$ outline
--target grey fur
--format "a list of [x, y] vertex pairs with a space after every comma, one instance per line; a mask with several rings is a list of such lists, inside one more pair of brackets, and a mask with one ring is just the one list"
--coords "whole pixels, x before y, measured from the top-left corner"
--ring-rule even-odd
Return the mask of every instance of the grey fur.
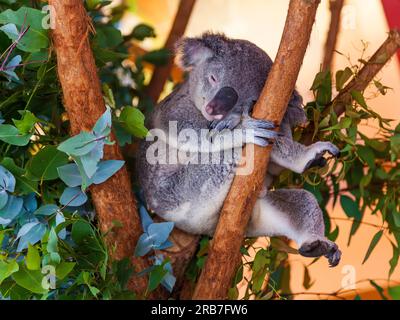
[[[160, 128], [167, 134], [169, 121], [177, 121], [178, 133], [185, 129], [192, 129], [199, 133], [203, 129], [211, 129], [212, 140], [219, 138], [231, 129], [241, 129], [245, 134], [250, 128], [256, 133], [252, 142], [263, 147], [275, 139], [266, 181], [267, 185], [284, 167], [300, 173], [311, 166], [322, 163], [320, 160], [326, 151], [336, 156], [340, 151], [333, 145], [326, 142], [319, 142], [307, 147], [292, 140], [292, 128], [306, 121], [300, 94], [294, 92], [281, 126], [279, 137], [272, 130], [274, 124], [261, 120], [252, 119], [249, 114], [263, 87], [272, 62], [266, 53], [249, 41], [229, 39], [222, 35], [207, 33], [198, 38], [186, 38], [180, 41], [177, 46], [179, 64], [189, 72], [189, 78], [161, 102], [149, 119], [148, 128]], [[243, 142], [237, 143], [235, 139], [231, 144], [223, 146], [214, 151], [228, 150], [232, 152], [232, 162], [225, 161], [218, 164], [195, 164], [190, 161], [173, 164], [150, 164], [146, 158], [146, 154], [153, 142], [143, 141], [139, 147], [138, 168], [139, 177], [148, 207], [165, 220], [176, 222], [176, 226], [190, 233], [213, 235], [218, 219], [218, 215], [233, 179], [236, 165], [240, 158]], [[285, 236], [296, 241], [299, 247], [299, 252], [305, 256], [326, 256], [333, 267], [340, 261], [340, 252], [334, 243], [325, 238], [322, 213], [314, 196], [305, 190], [287, 189], [269, 191], [265, 189], [256, 204], [247, 232], [247, 236]], [[213, 99], [219, 89], [228, 86], [232, 88], [238, 93], [238, 101], [229, 113], [221, 119], [214, 119], [205, 111], [207, 103]], [[184, 151], [198, 152], [202, 155], [208, 151], [189, 141]], [[210, 144], [210, 136], [200, 141]], [[222, 160], [223, 154], [217, 154]]]

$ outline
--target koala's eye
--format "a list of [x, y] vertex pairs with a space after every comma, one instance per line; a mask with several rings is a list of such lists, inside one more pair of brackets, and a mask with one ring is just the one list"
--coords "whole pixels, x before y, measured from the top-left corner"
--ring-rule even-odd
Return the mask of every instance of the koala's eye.
[[214, 75], [210, 75], [209, 78], [211, 84], [216, 84], [217, 82], [217, 80], [215, 76]]

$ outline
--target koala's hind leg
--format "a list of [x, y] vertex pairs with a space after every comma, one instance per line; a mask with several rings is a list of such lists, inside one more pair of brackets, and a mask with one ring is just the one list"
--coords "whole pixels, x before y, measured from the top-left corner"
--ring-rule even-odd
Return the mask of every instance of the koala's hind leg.
[[307, 257], [315, 257], [324, 256], [328, 259], [330, 266], [335, 266], [340, 262], [341, 253], [336, 244], [328, 239], [324, 236], [324, 224], [322, 212], [315, 198], [310, 192], [300, 189], [280, 189], [275, 191], [269, 191], [264, 197], [257, 200], [249, 225], [247, 232], [247, 236], [251, 237], [264, 236], [284, 236], [295, 241], [298, 245], [300, 254]]
[[309, 146], [303, 145], [295, 141], [293, 141], [291, 137], [282, 136], [277, 138], [274, 144], [271, 154], [271, 161], [281, 167], [286, 168], [298, 173], [303, 173], [306, 169], [317, 166], [322, 167], [326, 165], [326, 161], [323, 156], [326, 151], [334, 156], [338, 156], [340, 151], [336, 146], [329, 142], [317, 142]]

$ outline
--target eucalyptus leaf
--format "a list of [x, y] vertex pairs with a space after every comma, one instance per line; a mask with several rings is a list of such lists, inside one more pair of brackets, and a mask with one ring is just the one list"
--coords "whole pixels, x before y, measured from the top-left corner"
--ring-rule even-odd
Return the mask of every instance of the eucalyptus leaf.
[[62, 194], [60, 198], [60, 202], [61, 204], [66, 206], [77, 207], [83, 205], [88, 199], [87, 195], [79, 188], [77, 187], [70, 188], [72, 187], [67, 187]]
[[28, 144], [32, 135], [33, 134], [20, 134], [19, 130], [15, 127], [11, 125], [6, 124], [2, 124], [1, 126], [0, 124], [0, 140], [1, 140], [7, 143], [18, 146], [24, 146]]
[[107, 180], [117, 172], [121, 169], [125, 162], [121, 160], [109, 160], [105, 161], [101, 161], [98, 165], [98, 168], [94, 175], [92, 179], [94, 184], [99, 184], [104, 182]]
[[28, 172], [39, 179], [40, 181], [53, 180], [58, 178], [57, 168], [64, 165], [68, 163], [68, 157], [65, 153], [60, 151], [54, 146], [46, 146], [35, 155], [30, 162], [27, 168]]
[[97, 145], [98, 138], [92, 133], [86, 132], [84, 131], [79, 134], [70, 138], [63, 142], [58, 146], [58, 150], [66, 153], [72, 156], [82, 156], [87, 154], [94, 149]]
[[[8, 9], [0, 13], [0, 24], [5, 24], [6, 26], [15, 25], [15, 29], [11, 29], [11, 27], [4, 28], [5, 26], [1, 27], [6, 30], [1, 30], [12, 40], [16, 40], [18, 37], [18, 33], [21, 31], [21, 27], [29, 27], [29, 29], [24, 36], [18, 43], [17, 47], [23, 51], [28, 52], [35, 52], [39, 51], [43, 48], [47, 48], [49, 44], [48, 30], [43, 29], [42, 22], [45, 17], [45, 14], [39, 10], [27, 7], [21, 7], [16, 11]], [[14, 30], [18, 28], [19, 29], [17, 35]]]

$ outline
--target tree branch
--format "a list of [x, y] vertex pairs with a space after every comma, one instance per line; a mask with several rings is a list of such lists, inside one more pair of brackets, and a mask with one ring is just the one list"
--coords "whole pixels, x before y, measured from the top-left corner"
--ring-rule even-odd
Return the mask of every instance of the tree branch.
[[[51, 33], [52, 40], [57, 54], [57, 66], [59, 79], [63, 90], [64, 105], [68, 113], [72, 136], [83, 130], [91, 130], [96, 121], [106, 110], [94, 59], [89, 42], [89, 20], [81, 0], [49, 0], [55, 11], [55, 28]], [[118, 260], [126, 257], [132, 257], [137, 240], [142, 232], [135, 199], [131, 189], [130, 179], [125, 166], [112, 177], [104, 183], [90, 187], [91, 192], [101, 231], [109, 233], [105, 238], [111, 258]], [[123, 159], [122, 155], [117, 143], [112, 146], [105, 146], [104, 153], [104, 159]], [[130, 282], [130, 288], [139, 293], [144, 292], [147, 285], [145, 276]], [[132, 262], [141, 270], [145, 268], [146, 264], [144, 260], [136, 259]], [[114, 226], [116, 221], [122, 223], [121, 227]]]
[[[188, 24], [191, 13], [196, 2], [196, 0], [181, 0], [169, 35], [167, 40], [165, 44], [165, 48], [169, 49], [172, 53], [174, 46], [175, 42], [184, 34], [187, 24]], [[152, 99], [155, 104], [158, 101], [159, 97], [163, 90], [165, 84], [170, 74], [173, 64], [173, 59], [170, 59], [167, 65], [158, 67], [155, 68], [153, 75], [149, 84], [146, 91], [147, 95]]]
[[332, 65], [333, 57], [335, 50], [337, 41], [337, 37], [340, 30], [340, 17], [342, 9], [344, 4], [344, 0], [330, 0], [329, 4], [330, 6], [331, 17], [329, 29], [325, 45], [324, 55], [324, 59], [322, 69], [323, 71], [331, 69]]
[[[322, 113], [322, 117], [326, 116], [330, 112], [331, 106], [338, 117], [346, 111], [346, 105], [350, 104], [352, 99], [351, 94], [352, 91], [364, 91], [379, 72], [384, 66], [400, 48], [400, 30], [391, 30], [388, 37], [385, 41], [358, 73], [333, 100], [328, 106], [326, 106]], [[311, 122], [306, 128], [301, 140], [304, 144], [309, 145], [313, 142], [313, 133], [315, 124]]]
[[[225, 299], [240, 259], [240, 249], [245, 233], [246, 228], [267, 168], [271, 147], [265, 148], [251, 145], [247, 145], [244, 149], [244, 155], [249, 153], [254, 146], [254, 170], [247, 176], [236, 175], [223, 207], [215, 234], [209, 252], [209, 256], [194, 293], [193, 299]], [[260, 119], [264, 119], [280, 123], [286, 110], [291, 95], [293, 91], [309, 40], [319, 0], [291, 0], [281, 42], [276, 59], [260, 97], [254, 108], [253, 116]]]
[[351, 80], [349, 84], [343, 89], [333, 101], [334, 110], [337, 115], [344, 113], [346, 104], [348, 104], [351, 98], [351, 91], [364, 91], [377, 74], [383, 67], [400, 48], [400, 34], [399, 30], [391, 30], [386, 40], [357, 74], [357, 76]]

